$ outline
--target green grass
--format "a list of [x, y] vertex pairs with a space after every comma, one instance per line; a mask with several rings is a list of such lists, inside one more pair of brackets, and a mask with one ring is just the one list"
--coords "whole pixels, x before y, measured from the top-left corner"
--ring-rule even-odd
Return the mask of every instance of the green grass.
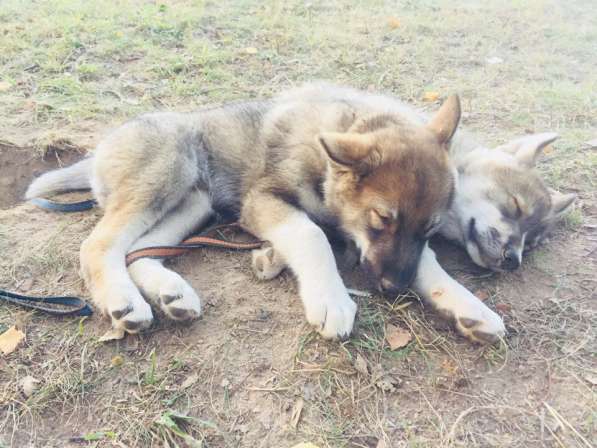
[[[591, 67], [590, 48], [597, 35], [589, 14], [577, 18], [581, 25], [569, 23], [572, 12], [583, 12], [583, 2], [549, 6], [553, 21], [549, 26], [535, 19], [549, 7], [543, 2], [476, 5], [472, 2], [453, 5], [430, 2], [395, 4], [382, 1], [321, 3], [232, 1], [207, 4], [201, 1], [149, 2], [77, 1], [53, 0], [28, 9], [22, 0], [5, 0], [0, 8], [2, 40], [0, 44], [0, 78], [8, 80], [14, 87], [1, 95], [9, 120], [12, 112], [22, 120], [23, 105], [32, 101], [43, 106], [35, 124], [49, 129], [86, 120], [110, 122], [153, 108], [189, 109], [205, 103], [269, 94], [287, 85], [317, 77], [393, 91], [408, 99], [420, 100], [423, 91], [460, 92], [474, 117], [473, 126], [491, 117], [514, 135], [530, 128], [556, 130], [567, 127], [566, 120], [575, 120], [576, 127], [594, 127], [597, 79]], [[504, 63], [492, 65], [485, 61], [492, 56], [499, 56]], [[401, 25], [394, 29], [388, 23], [395, 16]], [[505, 138], [489, 129], [490, 137]]]

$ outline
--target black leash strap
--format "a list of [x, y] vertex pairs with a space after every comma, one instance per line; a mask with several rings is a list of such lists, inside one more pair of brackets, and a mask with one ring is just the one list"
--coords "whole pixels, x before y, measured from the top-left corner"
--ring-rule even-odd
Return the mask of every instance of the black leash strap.
[[[27, 308], [33, 309], [57, 316], [89, 316], [93, 314], [93, 310], [84, 300], [77, 297], [63, 296], [35, 297], [22, 295], [0, 289], [0, 300]], [[64, 203], [41, 198], [35, 198], [30, 200], [31, 203], [43, 209], [60, 212], [78, 212], [92, 209], [98, 203], [93, 199], [69, 203]]]
[[93, 314], [92, 308], [83, 300], [77, 297], [63, 296], [37, 297], [27, 296], [14, 293], [0, 289], [0, 301], [4, 301], [25, 307], [42, 311], [49, 314], [61, 316], [89, 316]]

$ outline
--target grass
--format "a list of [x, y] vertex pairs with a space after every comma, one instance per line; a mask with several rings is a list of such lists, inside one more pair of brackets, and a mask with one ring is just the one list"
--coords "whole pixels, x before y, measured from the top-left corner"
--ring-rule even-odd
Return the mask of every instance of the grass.
[[[490, 290], [489, 304], [511, 306], [504, 316], [510, 333], [504, 344], [489, 348], [469, 345], [411, 295], [394, 302], [360, 298], [357, 334], [344, 343], [323, 341], [304, 324], [294, 287], [288, 275], [264, 285], [248, 277], [248, 260], [241, 255], [207, 253], [183, 259], [174, 266], [200, 287], [207, 301], [204, 319], [189, 327], [161, 322], [144, 336], [106, 344], [96, 342], [104, 324], [100, 319], [57, 320], [7, 307], [0, 310], [0, 329], [21, 321], [27, 331], [27, 343], [0, 361], [0, 446], [64, 446], [68, 443], [107, 446], [290, 447], [305, 440], [322, 447], [451, 447], [464, 446], [585, 447], [597, 429], [595, 374], [594, 240], [588, 227], [595, 224], [597, 153], [584, 143], [597, 135], [597, 74], [593, 68], [597, 15], [591, 1], [528, 1], [486, 2], [333, 0], [329, 2], [231, 0], [165, 1], [3, 0], [0, 4], [0, 113], [2, 140], [43, 152], [49, 147], [90, 149], [107, 128], [140, 113], [157, 109], [189, 110], [210, 103], [265, 96], [314, 78], [393, 93], [425, 110], [437, 107], [422, 100], [425, 92], [460, 93], [464, 107], [463, 124], [493, 144], [530, 132], [556, 131], [562, 136], [538, 166], [550, 186], [579, 195], [578, 204], [549, 244], [529, 254], [522, 271], [500, 276], [483, 277], [452, 269], [468, 288]], [[33, 282], [29, 292], [86, 295], [75, 272], [78, 247], [97, 217], [46, 215], [22, 207], [0, 212], [0, 276], [3, 285], [17, 289], [29, 277]], [[391, 351], [384, 338], [388, 323], [409, 330], [414, 338], [405, 348]], [[40, 380], [39, 389], [29, 398], [19, 389], [19, 380], [28, 374]], [[243, 276], [234, 288], [226, 281], [230, 273]]]

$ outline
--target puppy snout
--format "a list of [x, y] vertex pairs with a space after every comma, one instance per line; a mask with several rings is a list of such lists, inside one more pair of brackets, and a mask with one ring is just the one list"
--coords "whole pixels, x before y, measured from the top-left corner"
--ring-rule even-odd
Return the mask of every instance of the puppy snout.
[[504, 253], [502, 262], [501, 267], [506, 270], [511, 271], [516, 270], [520, 265], [520, 260], [518, 252], [511, 248], [507, 248]]

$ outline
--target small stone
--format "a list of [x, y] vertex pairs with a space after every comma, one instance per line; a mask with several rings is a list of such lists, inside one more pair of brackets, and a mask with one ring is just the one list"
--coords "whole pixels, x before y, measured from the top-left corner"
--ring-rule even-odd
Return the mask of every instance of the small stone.
[[38, 385], [40, 381], [32, 376], [28, 375], [19, 380], [18, 384], [25, 397], [28, 398], [33, 395], [38, 388]]
[[355, 369], [360, 373], [364, 375], [369, 375], [367, 363], [363, 357], [359, 354], [358, 353], [355, 362]]

